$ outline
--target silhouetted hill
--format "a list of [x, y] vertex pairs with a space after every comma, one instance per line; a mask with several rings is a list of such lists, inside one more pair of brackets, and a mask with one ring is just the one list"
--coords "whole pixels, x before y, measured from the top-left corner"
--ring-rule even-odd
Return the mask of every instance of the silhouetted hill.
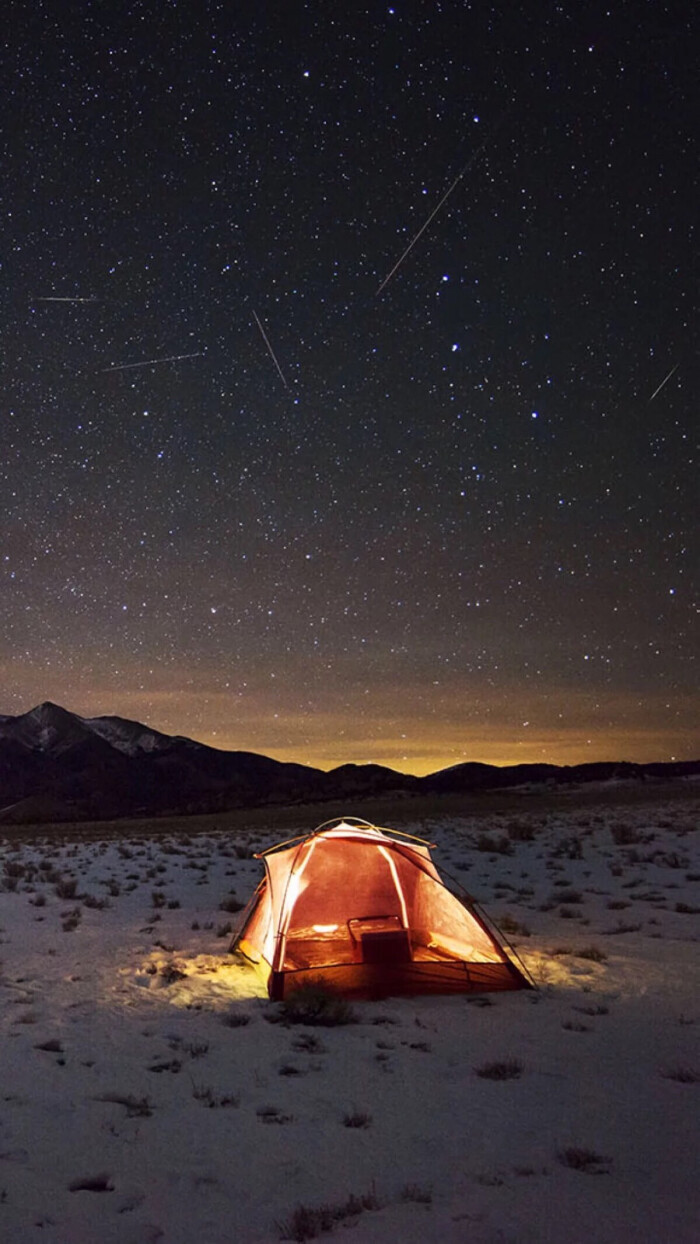
[[21, 716], [0, 715], [0, 821], [32, 823], [206, 812], [271, 804], [292, 804], [393, 793], [400, 797], [418, 793], [453, 793], [614, 781], [657, 781], [700, 773], [700, 761], [641, 765], [625, 763], [588, 764], [568, 767], [540, 764], [499, 767], [476, 763], [460, 764], [420, 778], [379, 765], [344, 764], [327, 773], [313, 767], [276, 761], [252, 752], [219, 750], [180, 736], [170, 736], [133, 721], [114, 716], [83, 718], [47, 701]]

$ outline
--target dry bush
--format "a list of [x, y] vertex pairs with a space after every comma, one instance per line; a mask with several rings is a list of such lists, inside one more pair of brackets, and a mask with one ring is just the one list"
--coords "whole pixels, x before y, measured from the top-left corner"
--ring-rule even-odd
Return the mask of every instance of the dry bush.
[[241, 902], [233, 896], [230, 896], [221, 901], [219, 905], [219, 910], [232, 914], [240, 911], [244, 908], [245, 904]]
[[62, 930], [65, 932], [71, 932], [78, 928], [82, 917], [82, 909], [78, 906], [63, 915], [62, 920]]
[[363, 1129], [367, 1128], [372, 1124], [373, 1118], [371, 1114], [355, 1110], [344, 1115], [343, 1120], [343, 1125], [348, 1128], [355, 1129]]
[[80, 1178], [73, 1180], [68, 1186], [68, 1190], [72, 1192], [80, 1191], [103, 1192], [114, 1191], [114, 1185], [110, 1175], [106, 1173], [101, 1173], [97, 1175]]
[[206, 1107], [210, 1109], [225, 1108], [237, 1108], [240, 1104], [240, 1094], [215, 1094], [211, 1087], [205, 1086], [198, 1086], [193, 1084], [193, 1098], [201, 1103]]
[[125, 1106], [128, 1117], [150, 1117], [153, 1112], [148, 1097], [138, 1098], [132, 1095], [127, 1095], [115, 1093], [108, 1093], [96, 1097], [95, 1100]]
[[256, 1113], [257, 1117], [264, 1123], [269, 1124], [285, 1124], [293, 1121], [293, 1116], [284, 1113], [278, 1108], [270, 1106], [257, 1108]]
[[498, 838], [492, 835], [481, 833], [476, 840], [476, 849], [480, 852], [493, 854], [512, 855], [514, 850], [512, 843], [509, 838], [504, 835]]
[[594, 945], [592, 945], [568, 953], [573, 953], [575, 957], [598, 963], [605, 962], [608, 957], [606, 953]]
[[250, 1016], [244, 1013], [234, 1012], [222, 1016], [222, 1022], [226, 1027], [235, 1028], [247, 1026], [250, 1022]]
[[282, 1022], [286, 1024], [300, 1024], [330, 1027], [345, 1025], [357, 1022], [357, 1014], [345, 998], [327, 988], [322, 982], [310, 982], [301, 986], [282, 1002], [278, 1013], [266, 1017], [271, 1022]]
[[570, 1169], [585, 1173], [596, 1174], [607, 1173], [612, 1163], [612, 1158], [601, 1155], [590, 1149], [571, 1146], [557, 1152], [557, 1158], [560, 1163]]
[[678, 1066], [661, 1071], [661, 1075], [665, 1078], [679, 1083], [688, 1084], [695, 1084], [700, 1083], [700, 1070], [686, 1066]]
[[324, 1204], [318, 1207], [311, 1207], [300, 1204], [296, 1207], [288, 1219], [277, 1224], [281, 1239], [302, 1242], [317, 1238], [319, 1235], [333, 1231], [336, 1226], [347, 1219], [359, 1216], [363, 1211], [380, 1209], [381, 1207], [373, 1186], [368, 1193], [358, 1196], [351, 1194], [346, 1201], [335, 1205]]
[[431, 1187], [422, 1187], [414, 1183], [407, 1183], [402, 1188], [400, 1194], [400, 1199], [405, 1202], [411, 1202], [428, 1205], [432, 1203], [433, 1196]]
[[641, 843], [645, 841], [645, 836], [641, 831], [627, 822], [620, 821], [610, 823], [610, 831], [616, 845], [628, 846]]
[[531, 937], [531, 931], [526, 924], [516, 919], [510, 913], [506, 913], [498, 920], [498, 926], [501, 931], [507, 935], [518, 935], [524, 937]]
[[536, 833], [535, 826], [530, 823], [516, 819], [508, 823], [506, 827], [506, 831], [511, 841], [518, 842], [529, 842], [534, 840]]
[[524, 1069], [523, 1063], [516, 1059], [505, 1060], [488, 1062], [474, 1069], [477, 1076], [491, 1080], [502, 1081], [520, 1078]]

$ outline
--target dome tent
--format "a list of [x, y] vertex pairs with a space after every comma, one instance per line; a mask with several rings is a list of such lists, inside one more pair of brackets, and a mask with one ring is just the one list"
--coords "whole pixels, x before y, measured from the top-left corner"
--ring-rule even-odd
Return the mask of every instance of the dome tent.
[[353, 818], [329, 821], [302, 838], [274, 846], [261, 853], [266, 875], [243, 913], [231, 946], [259, 968], [272, 998], [279, 1000], [312, 979], [347, 996], [364, 997], [395, 994], [478, 992], [534, 987], [519, 959], [466, 893], [460, 897], [448, 890], [434, 865], [427, 842]]

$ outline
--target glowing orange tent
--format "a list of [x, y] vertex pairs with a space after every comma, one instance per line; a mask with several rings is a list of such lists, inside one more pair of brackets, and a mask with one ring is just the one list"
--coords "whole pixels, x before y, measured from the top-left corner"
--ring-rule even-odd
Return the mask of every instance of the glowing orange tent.
[[280, 999], [311, 979], [346, 995], [360, 997], [394, 994], [477, 992], [533, 987], [526, 971], [468, 896], [460, 898], [447, 889], [430, 857], [429, 843], [351, 818], [327, 823], [301, 839], [262, 851], [266, 875], [245, 911], [231, 945], [260, 969], [272, 999]]

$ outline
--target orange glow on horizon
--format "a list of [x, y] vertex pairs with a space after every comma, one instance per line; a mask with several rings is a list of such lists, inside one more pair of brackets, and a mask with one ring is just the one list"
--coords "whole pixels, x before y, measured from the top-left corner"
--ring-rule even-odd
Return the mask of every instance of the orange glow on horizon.
[[140, 685], [133, 676], [118, 682], [85, 677], [70, 689], [36, 674], [36, 687], [23, 695], [21, 703], [0, 705], [4, 712], [23, 713], [47, 698], [84, 717], [115, 714], [170, 735], [185, 736], [218, 749], [248, 751], [275, 759], [329, 770], [345, 764], [379, 764], [416, 777], [467, 762], [504, 766], [540, 763], [564, 765], [603, 761], [649, 763], [700, 758], [700, 698], [689, 691], [668, 703], [666, 694], [651, 693], [645, 698], [612, 689], [605, 700], [581, 690], [552, 684], [529, 688], [514, 682], [497, 687], [462, 682], [436, 691], [425, 685], [379, 684], [372, 688], [325, 686], [304, 699], [304, 711], [299, 711], [299, 681], [291, 677], [272, 691], [262, 680], [252, 684], [244, 696], [211, 684], [194, 691], [195, 674], [169, 678], [163, 672], [147, 686]]

